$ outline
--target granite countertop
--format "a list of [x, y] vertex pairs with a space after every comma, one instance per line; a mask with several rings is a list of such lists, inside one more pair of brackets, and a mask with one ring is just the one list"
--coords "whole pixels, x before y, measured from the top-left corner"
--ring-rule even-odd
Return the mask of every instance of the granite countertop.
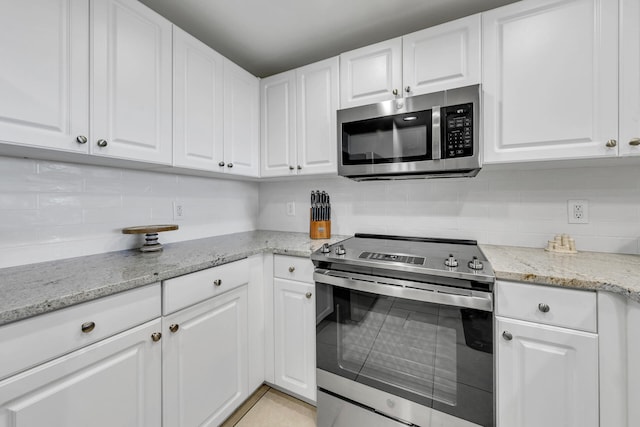
[[640, 256], [634, 255], [592, 252], [580, 252], [576, 254], [553, 253], [537, 248], [532, 248], [488, 245], [479, 245], [492, 266], [498, 279], [520, 281], [589, 290], [608, 291], [623, 295], [635, 301], [640, 303]]
[[[234, 261], [264, 252], [307, 257], [325, 242], [334, 243], [349, 236], [336, 236], [328, 240], [311, 240], [307, 233], [268, 231], [251, 231], [189, 241], [166, 244], [162, 253], [143, 253], [137, 250], [128, 250], [0, 269], [0, 326], [22, 319], [145, 285]], [[624, 295], [640, 303], [640, 256], [587, 252], [572, 255], [546, 252], [542, 249], [487, 245], [481, 245], [482, 250], [492, 265], [497, 279], [520, 281], [582, 289], [608, 291]]]
[[307, 257], [325, 242], [333, 243], [344, 239], [349, 236], [335, 236], [328, 240], [310, 240], [308, 233], [299, 233], [268, 231], [252, 231], [194, 240], [165, 244], [163, 251], [154, 253], [143, 253], [137, 250], [128, 250], [0, 269], [0, 326], [15, 321], [134, 288], [245, 258], [263, 252]]

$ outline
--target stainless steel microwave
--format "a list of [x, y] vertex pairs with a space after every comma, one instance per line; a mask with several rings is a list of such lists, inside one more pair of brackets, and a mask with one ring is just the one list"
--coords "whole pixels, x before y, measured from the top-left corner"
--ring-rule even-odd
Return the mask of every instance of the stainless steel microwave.
[[337, 115], [338, 133], [338, 175], [357, 180], [402, 179], [444, 177], [472, 177], [477, 175], [481, 167], [480, 138], [480, 84], [358, 107], [339, 110]]

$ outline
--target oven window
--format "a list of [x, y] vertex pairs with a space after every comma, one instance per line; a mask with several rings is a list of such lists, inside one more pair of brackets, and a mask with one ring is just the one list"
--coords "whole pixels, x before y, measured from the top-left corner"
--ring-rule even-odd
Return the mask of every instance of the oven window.
[[483, 426], [493, 426], [493, 340], [492, 313], [378, 295], [329, 286], [333, 297], [332, 310], [325, 310], [326, 316], [317, 323], [317, 360], [318, 368], [396, 395]]
[[346, 123], [342, 124], [342, 160], [345, 165], [405, 162], [427, 160], [431, 159], [431, 135], [432, 131], [431, 118], [431, 110], [420, 111], [420, 112], [397, 115]]

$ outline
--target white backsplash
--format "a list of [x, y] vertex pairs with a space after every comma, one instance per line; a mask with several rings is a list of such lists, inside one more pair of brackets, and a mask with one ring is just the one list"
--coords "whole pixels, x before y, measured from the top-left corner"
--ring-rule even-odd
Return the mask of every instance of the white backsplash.
[[[0, 268], [10, 266], [132, 248], [140, 245], [143, 236], [123, 235], [121, 229], [128, 226], [155, 224], [178, 223], [180, 230], [160, 233], [160, 241], [165, 243], [257, 229], [258, 211], [258, 183], [169, 174], [163, 173], [23, 159], [0, 157]], [[177, 221], [173, 218], [173, 202], [183, 204], [185, 219]]]
[[[260, 213], [258, 225], [262, 229], [292, 231], [308, 231], [310, 190], [324, 190], [330, 193], [332, 204], [332, 234], [350, 235], [359, 232], [477, 239], [480, 243], [534, 247], [543, 247], [556, 234], [567, 233], [575, 238], [578, 250], [640, 254], [640, 167], [634, 166], [573, 168], [536, 170], [503, 170], [486, 167], [476, 178], [442, 179], [399, 181], [356, 182], [342, 178], [304, 179], [293, 181], [260, 183]], [[588, 201], [589, 224], [568, 224], [567, 203], [568, 199], [584, 199]], [[296, 216], [286, 216], [286, 202], [295, 201]]]
[[[478, 177], [470, 179], [391, 181], [357, 183], [343, 178], [303, 179], [258, 183], [15, 158], [0, 157], [0, 268], [10, 266], [132, 248], [140, 245], [143, 237], [120, 234], [123, 227], [148, 224], [179, 223], [180, 230], [160, 234], [160, 240], [166, 243], [256, 229], [309, 232], [309, 192], [316, 189], [328, 191], [332, 199], [332, 233], [346, 235], [362, 232], [477, 239], [480, 243], [541, 247], [557, 233], [569, 233], [575, 238], [578, 250], [640, 254], [640, 169], [636, 166], [573, 168], [537, 170], [483, 170]], [[567, 202], [570, 198], [589, 200], [589, 224], [567, 224]], [[183, 220], [173, 220], [173, 202], [183, 204], [185, 216]], [[286, 202], [295, 201], [296, 215], [286, 216]]]

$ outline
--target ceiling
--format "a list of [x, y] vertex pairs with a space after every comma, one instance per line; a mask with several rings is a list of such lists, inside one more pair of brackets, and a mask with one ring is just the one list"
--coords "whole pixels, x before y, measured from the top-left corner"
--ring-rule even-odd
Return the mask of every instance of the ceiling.
[[268, 76], [340, 54], [347, 51], [510, 3], [517, 0], [139, 0], [220, 53], [258, 77]]

